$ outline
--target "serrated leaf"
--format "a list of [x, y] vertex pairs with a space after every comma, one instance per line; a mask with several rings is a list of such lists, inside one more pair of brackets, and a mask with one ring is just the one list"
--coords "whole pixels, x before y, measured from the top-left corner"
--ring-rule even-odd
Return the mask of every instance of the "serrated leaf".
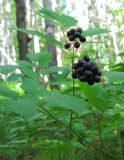
[[21, 66], [20, 68], [22, 72], [22, 74], [23, 74], [31, 78], [38, 78], [39, 76], [40, 75], [36, 72], [31, 69], [33, 68], [29, 68], [25, 66]]
[[59, 41], [56, 40], [52, 38], [47, 35], [44, 34], [44, 33], [37, 31], [27, 29], [21, 28], [12, 28], [9, 30], [14, 31], [24, 32], [22, 33], [30, 34], [34, 36], [37, 36], [44, 39], [48, 42], [59, 47], [60, 48], [64, 47], [63, 46], [63, 44]]
[[50, 53], [34, 53], [36, 54], [32, 53], [30, 54], [27, 55], [27, 56], [31, 61], [38, 62], [38, 64], [40, 67], [44, 67], [49, 66], [47, 65], [51, 62], [52, 58]]
[[16, 92], [7, 88], [3, 86], [0, 86], [0, 94], [1, 96], [15, 99], [18, 98], [19, 94]]
[[36, 93], [40, 90], [42, 90], [42, 85], [40, 84], [35, 80], [29, 78], [25, 78], [22, 83], [21, 86], [21, 88], [25, 91], [29, 93], [33, 93], [34, 95]]
[[110, 32], [108, 29], [98, 28], [94, 28], [96, 29], [89, 29], [82, 32], [82, 35], [86, 36], [90, 36], [97, 35]]
[[35, 12], [36, 13], [41, 16], [59, 25], [64, 28], [68, 28], [76, 25], [77, 23], [77, 19], [76, 21], [73, 17], [66, 15], [55, 12], [44, 8], [41, 8], [41, 9]]
[[11, 100], [7, 102], [9, 103], [6, 103], [7, 106], [9, 110], [17, 114], [18, 114], [23, 117], [28, 118], [29, 118], [33, 116], [38, 113], [38, 104], [37, 106], [38, 101], [37, 99], [32, 97], [30, 97], [26, 98], [17, 100]]
[[65, 108], [63, 109], [71, 110], [79, 114], [79, 115], [83, 114], [86, 110], [87, 103], [81, 99], [77, 97], [71, 95], [61, 94], [56, 93], [52, 93], [49, 95], [48, 96], [45, 101], [46, 101], [49, 106], [58, 107]]

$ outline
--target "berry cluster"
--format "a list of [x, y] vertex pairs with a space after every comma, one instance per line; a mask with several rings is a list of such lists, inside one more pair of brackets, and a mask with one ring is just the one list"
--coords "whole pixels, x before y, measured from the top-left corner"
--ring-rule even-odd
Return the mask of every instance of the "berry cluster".
[[[80, 46], [80, 42], [86, 42], [86, 37], [85, 37], [81, 35], [82, 31], [82, 29], [80, 28], [76, 28], [78, 29], [72, 29], [68, 31], [67, 32], [67, 36], [70, 42], [74, 42], [74, 47], [78, 49]], [[64, 45], [66, 49], [69, 49], [71, 47], [71, 43], [67, 43]]]
[[85, 55], [83, 59], [79, 60], [78, 59], [78, 63], [75, 63], [73, 66], [73, 71], [72, 75], [73, 79], [79, 78], [78, 79], [82, 82], [86, 82], [90, 85], [93, 85], [95, 83], [99, 83], [101, 80], [101, 71], [100, 73], [99, 68], [97, 64], [95, 63], [97, 62], [90, 62], [90, 60], [89, 56]]

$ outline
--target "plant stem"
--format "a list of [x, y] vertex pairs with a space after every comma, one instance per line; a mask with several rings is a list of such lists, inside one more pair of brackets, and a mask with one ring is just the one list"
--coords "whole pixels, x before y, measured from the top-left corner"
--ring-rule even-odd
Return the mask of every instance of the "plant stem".
[[[112, 158], [114, 159], [112, 160], [121, 160], [119, 158], [115, 156], [110, 153], [109, 153], [102, 149], [98, 147], [93, 144], [91, 144], [86, 140], [80, 136], [76, 131], [75, 133], [75, 129], [74, 131], [71, 127], [70, 130], [78, 139], [80, 139], [79, 143], [83, 145], [84, 145], [84, 143], [88, 144], [89, 146], [93, 147], [102, 153], [103, 153], [111, 157]], [[63, 122], [58, 119], [52, 114], [42, 106], [41, 108], [45, 111], [47, 115], [56, 120], [56, 122], [60, 124], [66, 128], [67, 129], [68, 129], [68, 125], [64, 124]]]
[[[101, 127], [101, 120], [99, 119], [96, 121], [98, 122], [98, 126], [99, 138], [101, 149], [105, 148], [103, 146], [102, 136]], [[102, 159], [104, 160], [105, 158], [104, 152], [103, 155]]]
[[123, 153], [122, 144], [120, 132], [120, 126], [118, 121], [118, 133], [119, 145], [120, 149], [121, 159], [122, 160], [124, 159]]
[[[73, 77], [72, 80], [73, 78], [72, 83], [72, 94], [74, 97], [75, 93], [75, 85]], [[73, 111], [71, 110], [70, 116], [70, 120], [69, 127], [72, 128], [72, 121], [73, 115]], [[73, 72], [74, 58], [74, 47], [73, 45], [72, 58], [72, 72]], [[70, 134], [70, 138], [72, 138], [72, 134]]]

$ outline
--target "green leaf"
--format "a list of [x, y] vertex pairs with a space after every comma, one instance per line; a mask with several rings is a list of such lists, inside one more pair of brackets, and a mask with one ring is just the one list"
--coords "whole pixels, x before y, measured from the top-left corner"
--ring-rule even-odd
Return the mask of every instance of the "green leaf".
[[27, 34], [31, 34], [32, 35], [37, 36], [44, 39], [48, 42], [59, 47], [60, 48], [64, 47], [63, 46], [63, 44], [59, 41], [56, 40], [52, 38], [47, 35], [44, 34], [44, 33], [32, 30], [28, 30], [23, 28], [12, 28], [9, 30], [13, 31], [17, 31], [22, 32]]
[[3, 122], [1, 122], [0, 125], [0, 143], [4, 142], [4, 141], [6, 137], [5, 138], [6, 134], [6, 130], [5, 126]]
[[0, 86], [0, 94], [1, 96], [15, 99], [18, 98], [19, 94], [16, 92], [7, 88], [3, 86]]
[[38, 64], [40, 67], [44, 67], [48, 66], [48, 65], [51, 61], [52, 58], [50, 53], [30, 53], [32, 54], [28, 54], [27, 56], [31, 61], [38, 62]]
[[41, 9], [35, 12], [36, 13], [41, 16], [53, 22], [58, 24], [59, 25], [64, 28], [68, 28], [76, 25], [77, 23], [77, 19], [76, 21], [73, 17], [66, 15], [55, 12], [44, 8], [41, 8]]
[[114, 71], [116, 72], [112, 71], [111, 72], [107, 72], [103, 74], [108, 77], [110, 83], [117, 82], [124, 82], [124, 72], [118, 72]]
[[33, 71], [32, 68], [29, 68], [25, 66], [21, 66], [20, 68], [22, 72], [22, 74], [23, 74], [27, 76], [33, 78], [38, 78], [39, 76], [39, 74], [38, 73]]
[[98, 28], [94, 28], [96, 29], [89, 29], [85, 31], [82, 32], [82, 35], [86, 36], [90, 36], [97, 35], [110, 32], [108, 29]]
[[25, 91], [29, 93], [33, 93], [34, 95], [36, 93], [40, 90], [42, 90], [42, 85], [40, 84], [35, 80], [29, 78], [25, 78], [22, 83], [21, 86], [21, 88]]
[[88, 84], [80, 83], [79, 82], [80, 86], [80, 87], [84, 93], [87, 97], [89, 106], [92, 107], [96, 108], [103, 111], [104, 110], [110, 105], [109, 100], [110, 97], [107, 91], [100, 85], [89, 86]]
[[7, 102], [9, 103], [6, 103], [7, 106], [9, 110], [17, 114], [18, 114], [23, 117], [28, 118], [29, 118], [33, 116], [38, 113], [38, 104], [37, 106], [38, 100], [35, 98], [31, 97], [27, 97], [27, 98], [16, 100], [11, 100]]
[[107, 85], [107, 89], [111, 90], [112, 92], [112, 90], [115, 91], [123, 91], [124, 93], [124, 83], [122, 84], [111, 84], [111, 83]]
[[70, 71], [70, 68], [68, 67], [61, 67], [55, 66], [51, 66], [45, 70], [47, 71], [45, 72], [49, 73], [60, 72], [58, 71], [62, 72], [66, 72], [66, 73]]
[[70, 95], [55, 93], [51, 93], [46, 99], [47, 104], [50, 106], [56, 107], [60, 107], [68, 110], [72, 110], [80, 115], [84, 113], [86, 110], [86, 108], [87, 104], [81, 99], [77, 97]]
[[16, 70], [18, 67], [17, 65], [3, 65], [5, 66], [0, 66], [0, 73], [3, 74], [7, 74], [12, 72]]

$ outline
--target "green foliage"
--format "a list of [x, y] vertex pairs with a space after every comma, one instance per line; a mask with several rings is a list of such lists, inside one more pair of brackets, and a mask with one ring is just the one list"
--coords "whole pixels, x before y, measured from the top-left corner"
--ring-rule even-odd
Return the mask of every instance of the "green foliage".
[[[113, 66], [112, 71], [104, 72], [101, 83], [90, 86], [77, 80], [72, 83], [70, 63], [72, 56], [65, 60], [68, 66], [59, 67], [50, 65], [52, 58], [50, 53], [43, 52], [41, 53], [31, 53], [27, 55], [28, 61], [17, 61], [17, 65], [5, 65], [0, 68], [1, 77], [0, 86], [0, 159], [9, 159], [18, 160], [22, 159], [51, 160], [84, 160], [88, 159], [101, 160], [99, 159], [108, 160], [119, 159], [123, 160], [123, 139], [124, 141], [123, 132], [124, 128], [123, 123], [120, 128], [120, 122], [123, 122], [124, 114], [124, 77], [123, 62]], [[37, 14], [65, 29], [76, 25], [78, 23], [74, 18], [42, 8], [38, 11], [36, 11]], [[36, 36], [38, 36], [50, 43], [60, 48], [64, 46], [61, 42], [54, 39], [41, 32], [19, 28], [11, 28], [12, 31], [17, 31]], [[109, 29], [96, 28], [83, 31], [82, 35], [89, 36], [97, 35], [109, 32]], [[93, 59], [95, 59], [95, 51], [92, 47], [88, 49], [92, 52]], [[82, 57], [77, 55], [73, 58], [80, 58]], [[45, 77], [50, 80], [44, 81]], [[53, 79], [49, 79], [52, 74]]]
[[102, 34], [110, 32], [108, 29], [98, 28], [94, 28], [96, 29], [89, 29], [85, 31], [82, 32], [82, 35], [86, 36], [90, 36]]
[[0, 95], [4, 97], [12, 98], [13, 99], [17, 99], [19, 95], [18, 94], [18, 93], [3, 86], [0, 86]]
[[57, 24], [58, 25], [59, 25], [63, 28], [68, 28], [76, 25], [77, 24], [77, 20], [76, 20], [72, 17], [62, 14], [60, 14], [56, 12], [43, 8], [41, 8], [41, 9], [35, 12], [36, 13], [41, 16], [49, 20], [50, 21], [51, 21]]
[[124, 72], [118, 72], [114, 71], [116, 72], [110, 72], [106, 73], [106, 74], [108, 78], [110, 83], [115, 82], [124, 82]]
[[14, 71], [19, 67], [15, 65], [5, 65], [0, 67], [0, 72], [1, 74], [5, 74], [5, 75]]
[[58, 46], [56, 47], [62, 48], [63, 46], [63, 44], [61, 42], [54, 39], [44, 34], [44, 33], [32, 30], [20, 28], [10, 28], [10, 30], [14, 32], [15, 31], [21, 32], [35, 36], [37, 36], [44, 39], [48, 42], [52, 44]]

